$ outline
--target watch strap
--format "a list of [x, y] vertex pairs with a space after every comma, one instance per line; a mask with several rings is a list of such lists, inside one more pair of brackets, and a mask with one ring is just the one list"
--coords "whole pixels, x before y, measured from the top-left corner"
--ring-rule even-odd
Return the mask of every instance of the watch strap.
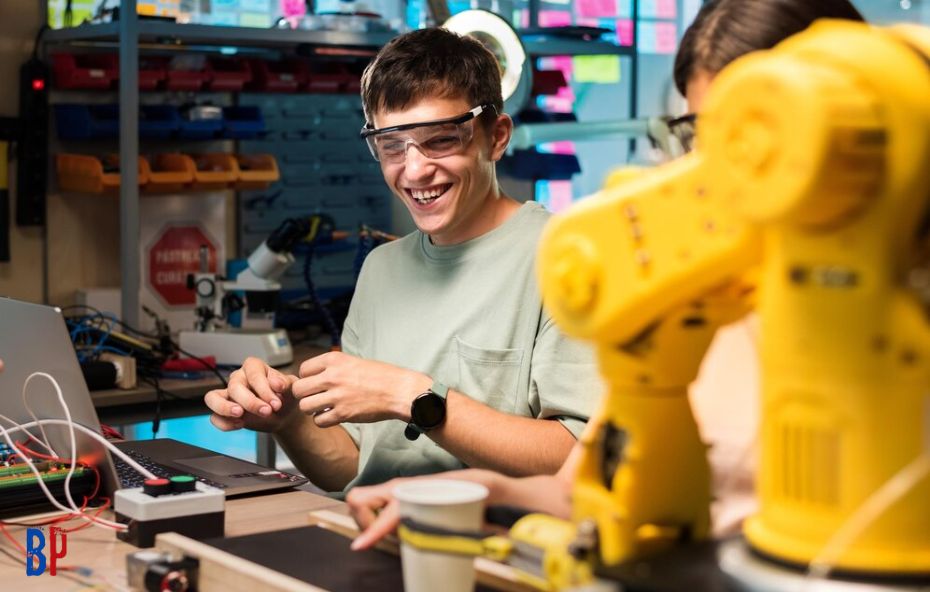
[[434, 381], [432, 385], [429, 390], [437, 395], [444, 400], [446, 400], [448, 395], [449, 387], [442, 383], [438, 381]]

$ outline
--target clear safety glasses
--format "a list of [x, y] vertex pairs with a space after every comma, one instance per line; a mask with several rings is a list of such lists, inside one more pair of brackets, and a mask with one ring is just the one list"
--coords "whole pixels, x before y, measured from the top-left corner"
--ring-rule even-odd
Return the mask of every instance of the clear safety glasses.
[[474, 133], [474, 122], [482, 113], [494, 110], [494, 105], [482, 104], [459, 116], [438, 120], [406, 124], [378, 129], [372, 129], [368, 124], [361, 130], [360, 137], [365, 139], [375, 160], [389, 164], [404, 163], [409, 145], [415, 146], [424, 156], [433, 159], [441, 158], [461, 152], [470, 142]]
[[670, 134], [677, 139], [685, 153], [691, 152], [694, 146], [694, 141], [696, 130], [696, 123], [697, 113], [690, 113], [679, 117], [668, 120], [667, 124]]

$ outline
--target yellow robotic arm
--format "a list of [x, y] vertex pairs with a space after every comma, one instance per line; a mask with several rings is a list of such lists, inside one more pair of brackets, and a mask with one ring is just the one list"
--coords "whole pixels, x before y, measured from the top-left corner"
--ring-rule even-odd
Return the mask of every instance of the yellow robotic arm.
[[[598, 562], [610, 566], [650, 550], [654, 542], [708, 535], [709, 470], [686, 394], [716, 328], [754, 307], [760, 312], [762, 381], [761, 460], [757, 483], [761, 511], [746, 524], [747, 540], [762, 553], [806, 566], [868, 497], [911, 461], [930, 451], [930, 335], [925, 310], [906, 284], [928, 230], [930, 132], [930, 31], [922, 28], [875, 29], [858, 23], [822, 22], [770, 51], [749, 55], [726, 69], [714, 84], [698, 123], [698, 150], [687, 157], [594, 196], [551, 222], [541, 245], [539, 270], [546, 304], [566, 333], [595, 342], [608, 391], [596, 420], [601, 428], [584, 442], [585, 453], [573, 492], [574, 520], [581, 532], [594, 533]], [[837, 556], [837, 567], [866, 573], [930, 573], [930, 481], [926, 476]]]

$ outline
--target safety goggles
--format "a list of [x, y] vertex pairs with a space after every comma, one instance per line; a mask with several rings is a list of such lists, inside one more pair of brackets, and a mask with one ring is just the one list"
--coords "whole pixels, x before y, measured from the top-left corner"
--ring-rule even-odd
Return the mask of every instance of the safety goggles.
[[474, 135], [474, 122], [481, 114], [495, 109], [493, 105], [482, 104], [459, 116], [444, 119], [400, 125], [377, 129], [372, 129], [368, 124], [361, 130], [360, 137], [365, 139], [372, 155], [379, 162], [390, 164], [404, 163], [409, 145], [415, 146], [426, 158], [437, 159], [459, 153], [468, 145]]
[[696, 123], [697, 113], [690, 113], [685, 115], [668, 120], [667, 124], [670, 134], [677, 139], [684, 153], [692, 152], [696, 130]]

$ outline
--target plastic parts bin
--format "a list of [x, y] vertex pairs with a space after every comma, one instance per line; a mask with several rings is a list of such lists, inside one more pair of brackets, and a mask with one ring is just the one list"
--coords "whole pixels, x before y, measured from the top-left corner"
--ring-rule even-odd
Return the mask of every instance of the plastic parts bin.
[[119, 122], [119, 105], [112, 105], [59, 104], [54, 106], [55, 118], [57, 133], [59, 138], [65, 140], [81, 140], [105, 138], [114, 138], [118, 136]]
[[208, 154], [192, 155], [195, 164], [194, 179], [191, 188], [196, 191], [205, 191], [226, 189], [234, 186], [240, 175], [239, 169], [235, 156], [228, 154], [210, 153]]
[[171, 105], [141, 105], [139, 108], [139, 133], [140, 137], [165, 139], [170, 137], [179, 131], [181, 121], [177, 108]]
[[311, 66], [307, 76], [306, 91], [312, 93], [337, 93], [346, 92], [344, 90], [354, 77], [351, 73], [347, 72], [345, 68], [342, 64], [325, 63], [318, 63]]
[[149, 58], [153, 60], [160, 60], [164, 63], [166, 79], [165, 86], [168, 90], [179, 91], [200, 91], [207, 82], [208, 76], [206, 56], [201, 54], [181, 54], [171, 58], [159, 57]]
[[261, 110], [258, 107], [252, 106], [223, 107], [224, 123], [224, 129], [223, 136], [228, 138], [241, 139], [253, 139], [258, 137], [265, 132], [265, 125]]
[[[56, 167], [60, 189], [83, 193], [96, 193], [115, 192], [120, 187], [120, 176], [119, 157], [114, 154], [107, 155], [101, 158], [96, 156], [75, 154], [57, 154], [56, 159]], [[147, 184], [150, 170], [147, 160], [139, 156], [138, 163], [138, 185]]]
[[250, 61], [253, 77], [250, 87], [254, 90], [261, 92], [295, 92], [301, 87], [306, 85], [308, 73], [307, 65], [302, 61], [293, 59], [278, 61], [271, 61], [259, 59], [254, 59]]
[[239, 58], [210, 57], [207, 63], [208, 88], [213, 91], [228, 92], [235, 92], [242, 91], [245, 85], [253, 80], [252, 71], [247, 61]]
[[236, 156], [239, 169], [239, 178], [235, 186], [236, 190], [245, 190], [264, 189], [280, 179], [280, 174], [275, 157], [270, 154], [241, 154]]
[[57, 87], [63, 89], [109, 89], [118, 76], [118, 57], [114, 54], [75, 54], [59, 53], [52, 56], [52, 66]]
[[179, 137], [187, 139], [209, 139], [217, 137], [223, 132], [224, 122], [222, 108], [210, 105], [188, 105], [181, 108], [179, 112]]
[[188, 190], [194, 181], [196, 166], [193, 159], [189, 156], [178, 153], [164, 153], [153, 155], [149, 160], [150, 171], [147, 184], [142, 189], [148, 193], [173, 193]]
[[159, 89], [165, 83], [167, 76], [167, 66], [168, 62], [167, 58], [153, 57], [144, 56], [139, 58], [138, 83], [140, 91], [154, 91]]

